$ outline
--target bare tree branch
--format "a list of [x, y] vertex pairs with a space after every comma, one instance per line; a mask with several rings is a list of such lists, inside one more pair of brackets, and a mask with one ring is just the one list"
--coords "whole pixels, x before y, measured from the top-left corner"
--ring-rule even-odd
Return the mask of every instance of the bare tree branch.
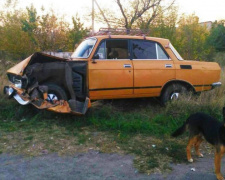
[[108, 26], [109, 29], [110, 27], [110, 25], [104, 13], [100, 7], [97, 1], [95, 0], [94, 1], [96, 4], [98, 8], [104, 19]]
[[[156, 5], [156, 9], [154, 8], [153, 7], [153, 12], [151, 18], [148, 19], [146, 23], [147, 26], [149, 26], [152, 21], [157, 17], [159, 12], [160, 2], [159, 3], [157, 7]], [[175, 0], [173, 0], [169, 6], [168, 6], [164, 9], [161, 11], [163, 12], [167, 10], [173, 6], [175, 2]]]
[[173, 6], [176, 0], [173, 0], [169, 6], [162, 10], [165, 11], [167, 10]]
[[[152, 11], [152, 15], [151, 16], [147, 21], [147, 22], [149, 25], [156, 16], [157, 16], [159, 8], [163, 0], [138, 0], [135, 2], [133, 3], [137, 3], [133, 6], [133, 14], [131, 15], [125, 13], [123, 5], [122, 5], [120, 0], [116, 0], [117, 4], [119, 7], [121, 12], [124, 19], [124, 27], [127, 28], [131, 28], [133, 24], [145, 14], [151, 10]], [[173, 0], [173, 2], [166, 8], [170, 8], [173, 5], [175, 0]], [[130, 17], [132, 18], [129, 18]]]
[[175, 0], [170, 0], [168, 4], [166, 6], [162, 6], [162, 3], [166, 1], [168, 2], [168, 0], [114, 0], [114, 3], [116, 3], [119, 11], [122, 14], [114, 14], [116, 13], [109, 10], [111, 9], [104, 9], [105, 14], [104, 21], [103, 18], [97, 15], [100, 22], [107, 22], [108, 20], [108, 27], [121, 27], [121, 26], [127, 29], [130, 29], [137, 25], [137, 24], [141, 22], [145, 24], [147, 28], [159, 14], [164, 12], [166, 11], [174, 5]]
[[127, 16], [125, 14], [121, 3], [120, 0], [117, 0], [117, 3], [124, 18], [125, 22], [125, 26], [128, 30], [128, 23]]

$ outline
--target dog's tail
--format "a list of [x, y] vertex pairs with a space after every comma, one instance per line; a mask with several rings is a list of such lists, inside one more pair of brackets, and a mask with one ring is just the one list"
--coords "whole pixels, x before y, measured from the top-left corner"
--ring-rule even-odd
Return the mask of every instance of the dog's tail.
[[187, 126], [186, 122], [174, 132], [170, 135], [173, 137], [176, 137], [183, 134], [186, 130], [186, 126]]

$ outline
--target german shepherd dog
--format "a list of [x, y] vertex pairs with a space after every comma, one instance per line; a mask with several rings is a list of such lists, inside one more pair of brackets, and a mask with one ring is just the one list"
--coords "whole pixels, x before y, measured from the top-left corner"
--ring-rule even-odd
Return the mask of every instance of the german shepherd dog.
[[203, 157], [203, 154], [199, 152], [199, 147], [202, 142], [204, 136], [204, 139], [215, 147], [215, 173], [218, 180], [224, 180], [224, 179], [220, 171], [221, 167], [221, 160], [225, 152], [225, 106], [223, 109], [223, 117], [224, 121], [223, 123], [218, 121], [214, 118], [206, 114], [202, 113], [196, 113], [191, 115], [182, 126], [175, 131], [171, 136], [176, 137], [182, 134], [187, 130], [189, 131], [189, 138], [188, 143], [186, 148], [187, 154], [187, 159], [189, 162], [193, 162], [193, 160], [191, 154], [191, 149], [193, 145], [195, 148], [196, 153], [198, 157]]

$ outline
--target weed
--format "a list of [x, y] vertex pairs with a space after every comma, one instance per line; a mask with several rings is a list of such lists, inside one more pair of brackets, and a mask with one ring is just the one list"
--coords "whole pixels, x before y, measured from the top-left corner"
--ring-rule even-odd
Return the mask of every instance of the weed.
[[[9, 100], [0, 95], [0, 153], [20, 153], [33, 156], [40, 155], [44, 153], [58, 152], [60, 154], [73, 154], [79, 152], [85, 152], [91, 149], [109, 153], [115, 152], [120, 153], [129, 153], [135, 155], [134, 164], [140, 171], [150, 173], [157, 169], [166, 170], [171, 170], [169, 163], [173, 162], [178, 163], [186, 162], [185, 149], [187, 138], [170, 139], [170, 134], [186, 120], [190, 114], [198, 111], [202, 111], [215, 117], [220, 120], [224, 119], [221, 112], [224, 105], [225, 96], [224, 93], [225, 85], [221, 87], [208, 92], [204, 92], [199, 95], [192, 95], [170, 103], [165, 107], [161, 107], [155, 99], [148, 98], [136, 99], [105, 101], [96, 101], [86, 115], [78, 117], [70, 114], [57, 114], [52, 112], [35, 109], [32, 105], [24, 106], [19, 105], [15, 100]], [[4, 77], [0, 86], [1, 90], [6, 82]], [[224, 77], [222, 78], [223, 85], [225, 83]], [[3, 77], [4, 72], [0, 76]]]
[[87, 135], [81, 134], [79, 134], [78, 137], [78, 144], [85, 144], [85, 142], [86, 142], [88, 138]]

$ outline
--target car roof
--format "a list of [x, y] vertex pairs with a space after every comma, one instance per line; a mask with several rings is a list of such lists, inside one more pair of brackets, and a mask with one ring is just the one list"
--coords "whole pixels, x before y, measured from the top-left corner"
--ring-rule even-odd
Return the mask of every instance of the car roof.
[[154, 41], [159, 42], [164, 45], [167, 45], [171, 42], [167, 39], [155, 37], [142, 36], [138, 36], [126, 35], [99, 35], [97, 36], [91, 36], [93, 37], [99, 39], [97, 40], [110, 39], [131, 39], [146, 40], [150, 40]]

